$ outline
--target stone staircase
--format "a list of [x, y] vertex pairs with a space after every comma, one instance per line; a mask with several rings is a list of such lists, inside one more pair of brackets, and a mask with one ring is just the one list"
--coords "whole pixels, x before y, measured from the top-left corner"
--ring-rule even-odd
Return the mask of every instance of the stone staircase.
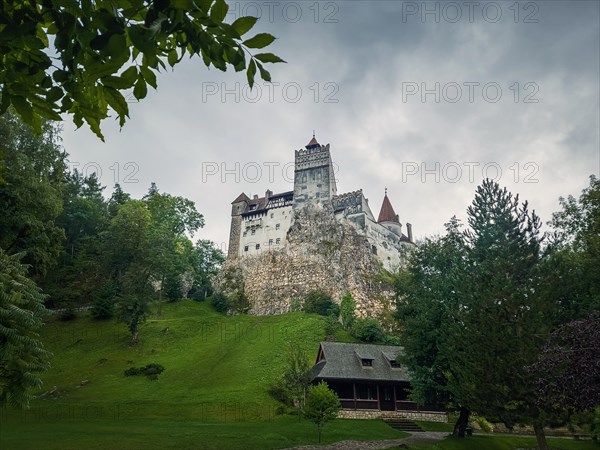
[[408, 420], [387, 418], [383, 420], [391, 427], [397, 430], [412, 433], [419, 432], [423, 432], [425, 431], [415, 423]]

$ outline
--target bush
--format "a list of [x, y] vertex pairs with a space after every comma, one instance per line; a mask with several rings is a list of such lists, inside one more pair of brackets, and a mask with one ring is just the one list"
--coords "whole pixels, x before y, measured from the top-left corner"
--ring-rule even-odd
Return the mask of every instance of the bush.
[[351, 330], [351, 334], [362, 342], [369, 343], [382, 343], [386, 341], [386, 335], [378, 321], [371, 318], [361, 318], [355, 320]]
[[326, 337], [334, 336], [336, 332], [341, 326], [339, 322], [336, 317], [331, 316], [327, 316], [325, 324], [325, 333]]
[[315, 313], [324, 316], [328, 316], [339, 317], [339, 306], [335, 304], [330, 296], [320, 291], [310, 291], [304, 304], [304, 312], [309, 313]]
[[286, 388], [285, 383], [283, 379], [278, 379], [269, 387], [267, 392], [272, 398], [286, 406], [293, 407], [293, 400], [288, 389]]
[[215, 310], [222, 313], [226, 313], [230, 308], [229, 301], [227, 297], [223, 293], [217, 292], [212, 295], [211, 300], [211, 304]]
[[475, 419], [475, 423], [478, 425], [481, 430], [489, 433], [494, 431], [493, 425], [489, 422], [487, 421], [485, 417], [480, 416]]
[[124, 375], [128, 377], [130, 376], [145, 375], [150, 379], [154, 380], [158, 378], [158, 375], [166, 369], [162, 365], [155, 363], [151, 363], [140, 368], [132, 367], [124, 371]]

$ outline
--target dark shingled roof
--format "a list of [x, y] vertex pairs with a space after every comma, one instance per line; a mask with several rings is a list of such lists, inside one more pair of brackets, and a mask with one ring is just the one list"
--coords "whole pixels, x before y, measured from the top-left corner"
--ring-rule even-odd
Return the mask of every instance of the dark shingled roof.
[[[312, 379], [336, 379], [376, 381], [410, 381], [406, 368], [391, 368], [390, 360], [395, 360], [397, 355], [402, 352], [402, 347], [396, 346], [330, 342], [321, 342], [317, 364], [311, 370]], [[362, 367], [361, 358], [372, 359], [372, 366]]]
[[393, 222], [399, 223], [398, 217], [395, 212], [387, 195], [385, 194], [381, 209], [379, 215], [377, 222], [379, 223], [388, 221]]
[[246, 194], [242, 192], [232, 203], [232, 204], [244, 201], [249, 202], [250, 200], [250, 199]]

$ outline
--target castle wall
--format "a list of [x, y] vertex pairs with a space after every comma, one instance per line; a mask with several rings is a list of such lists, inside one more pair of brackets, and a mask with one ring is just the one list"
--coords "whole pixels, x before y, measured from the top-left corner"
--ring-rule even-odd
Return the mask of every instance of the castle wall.
[[251, 215], [246, 215], [242, 218], [238, 234], [240, 240], [238, 256], [256, 256], [266, 251], [280, 249], [286, 245], [286, 235], [291, 225], [292, 213], [292, 206], [284, 206], [277, 208], [272, 208], [266, 211]]

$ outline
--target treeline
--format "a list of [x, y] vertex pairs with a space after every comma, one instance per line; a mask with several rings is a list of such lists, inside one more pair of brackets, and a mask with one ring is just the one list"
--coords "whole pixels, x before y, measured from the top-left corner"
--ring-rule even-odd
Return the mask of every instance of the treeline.
[[7, 113], [0, 118], [0, 248], [8, 255], [19, 254], [21, 263], [27, 264], [29, 277], [38, 284], [46, 295], [46, 307], [60, 310], [63, 318], [71, 318], [79, 307], [90, 307], [95, 318], [108, 318], [113, 316], [117, 302], [133, 297], [174, 301], [183, 297], [203, 299], [211, 293], [211, 278], [225, 257], [212, 242], [204, 240], [192, 241], [193, 236], [204, 224], [204, 219], [190, 199], [159, 192], [154, 182], [143, 199], [133, 199], [117, 183], [109, 199], [105, 199], [105, 190], [94, 173], [88, 176], [67, 167], [67, 153], [60, 147], [60, 133], [55, 125], [46, 124], [42, 136], [35, 135], [13, 115]]
[[[407, 268], [389, 276], [396, 288], [401, 343], [404, 347], [404, 361], [411, 373], [412, 399], [422, 405], [437, 405], [462, 411], [455, 428], [455, 435], [464, 436], [470, 412], [509, 426], [529, 424], [534, 426], [540, 449], [548, 449], [544, 435], [544, 426], [564, 424], [576, 415], [584, 422], [590, 423], [594, 420], [580, 413], [593, 414], [594, 408], [600, 406], [600, 208], [600, 181], [593, 175], [578, 200], [573, 197], [560, 198], [562, 210], [552, 215], [551, 232], [542, 233], [540, 220], [527, 204], [494, 182], [487, 179], [477, 190], [475, 197], [467, 212], [467, 227], [454, 217], [446, 224], [446, 235], [424, 239], [410, 256]], [[600, 418], [600, 407], [595, 414]]]

